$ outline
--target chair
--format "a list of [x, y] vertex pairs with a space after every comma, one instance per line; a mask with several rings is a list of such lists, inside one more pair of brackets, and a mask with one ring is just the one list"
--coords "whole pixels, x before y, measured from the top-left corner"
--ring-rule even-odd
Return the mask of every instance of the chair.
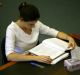
[[16, 62], [10, 61], [7, 60], [5, 53], [5, 36], [2, 40], [1, 45], [1, 53], [2, 61], [2, 65], [0, 67], [0, 71], [1, 71], [15, 64], [16, 64]]
[[8, 62], [5, 54], [5, 36], [2, 40], [1, 45], [1, 50], [2, 60], [2, 64], [5, 64], [9, 62], [9, 60]]

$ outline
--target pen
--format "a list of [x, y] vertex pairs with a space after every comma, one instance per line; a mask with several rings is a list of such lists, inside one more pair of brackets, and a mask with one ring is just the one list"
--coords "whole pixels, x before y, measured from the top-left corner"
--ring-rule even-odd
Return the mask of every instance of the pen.
[[33, 62], [29, 63], [40, 68], [44, 68], [45, 67], [41, 65]]

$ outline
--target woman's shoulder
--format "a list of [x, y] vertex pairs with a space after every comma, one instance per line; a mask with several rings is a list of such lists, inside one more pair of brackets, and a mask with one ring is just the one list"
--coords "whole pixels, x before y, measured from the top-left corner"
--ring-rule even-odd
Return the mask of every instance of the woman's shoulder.
[[7, 27], [7, 29], [15, 29], [15, 22], [12, 21]]
[[37, 25], [35, 26], [40, 28], [40, 26], [44, 25], [39, 19], [36, 24]]
[[36, 24], [38, 25], [43, 24], [39, 19]]
[[7, 33], [8, 31], [11, 32], [9, 31], [15, 32], [16, 31], [15, 22], [12, 21], [7, 27], [6, 30]]

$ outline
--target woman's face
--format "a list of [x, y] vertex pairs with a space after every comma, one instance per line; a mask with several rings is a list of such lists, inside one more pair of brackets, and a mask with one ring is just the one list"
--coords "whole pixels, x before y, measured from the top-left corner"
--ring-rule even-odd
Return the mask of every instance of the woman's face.
[[31, 21], [25, 22], [26, 21], [22, 22], [25, 24], [23, 24], [25, 28], [26, 27], [30, 29], [33, 29], [31, 28], [35, 27], [35, 25], [37, 21]]

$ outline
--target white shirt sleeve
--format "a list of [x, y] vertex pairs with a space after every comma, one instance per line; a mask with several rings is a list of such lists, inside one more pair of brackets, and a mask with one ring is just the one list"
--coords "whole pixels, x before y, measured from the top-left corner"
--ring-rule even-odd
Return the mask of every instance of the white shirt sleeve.
[[55, 29], [51, 28], [39, 21], [38, 22], [40, 26], [39, 29], [41, 34], [44, 34], [49, 35], [55, 37], [56, 37], [59, 31]]
[[6, 56], [9, 55], [9, 54], [14, 52], [15, 46], [15, 34], [14, 30], [13, 30], [8, 27], [6, 31], [6, 37], [5, 48], [5, 52]]

